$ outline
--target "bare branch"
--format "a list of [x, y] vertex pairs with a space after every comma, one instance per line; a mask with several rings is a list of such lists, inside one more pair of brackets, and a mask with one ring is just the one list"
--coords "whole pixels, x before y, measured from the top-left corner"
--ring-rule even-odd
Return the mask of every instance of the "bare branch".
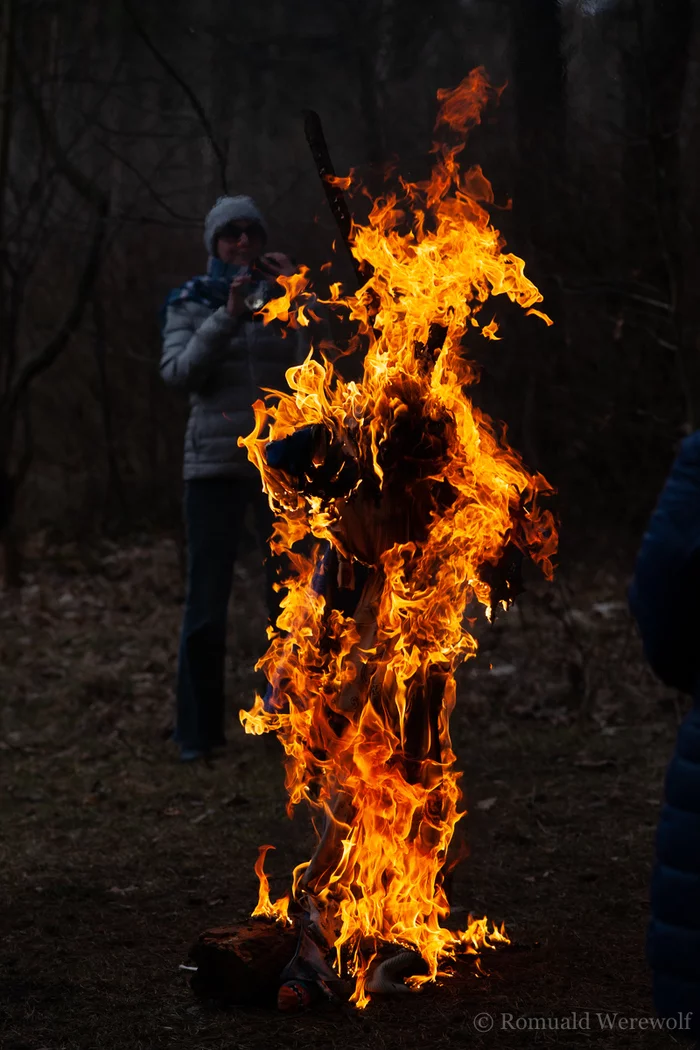
[[69, 144], [66, 151], [70, 153], [84, 137], [90, 128], [94, 126], [105, 102], [113, 92], [118, 73], [125, 62], [125, 56], [123, 50], [115, 62], [111, 75], [107, 80], [101, 83], [102, 91], [100, 96], [86, 112], [81, 112], [82, 125], [76, 132]]
[[12, 130], [13, 108], [13, 89], [15, 68], [13, 40], [14, 34], [15, 4], [13, 0], [3, 5], [3, 16], [2, 37], [0, 41], [0, 64], [2, 83], [0, 89], [0, 242], [2, 246], [1, 256], [5, 255], [3, 242], [5, 210], [5, 192], [9, 170], [9, 159]]
[[218, 163], [221, 186], [223, 192], [228, 193], [227, 172], [227, 160], [225, 152], [217, 140], [210, 121], [202, 104], [192, 88], [177, 71], [166, 57], [156, 46], [142, 25], [135, 12], [130, 0], [124, 0], [124, 6], [133, 23], [136, 33], [153, 56], [163, 69], [180, 88], [188, 99], [204, 130]]
[[21, 487], [34, 460], [35, 448], [34, 432], [32, 425], [29, 391], [26, 391], [21, 403], [21, 411], [23, 427], [23, 447], [13, 475], [13, 483], [16, 491]]
[[194, 142], [201, 141], [201, 130], [184, 132], [172, 130], [161, 132], [150, 130], [139, 131], [129, 127], [124, 129], [110, 126], [96, 119], [93, 123], [94, 128], [112, 137], [126, 138], [130, 141], [146, 140], [150, 141], [159, 140], [171, 140], [175, 138], [181, 141]]
[[99, 212], [92, 241], [77, 288], [73, 304], [59, 329], [43, 348], [22, 363], [12, 381], [7, 395], [0, 403], [0, 407], [9, 417], [15, 412], [21, 399], [30, 383], [40, 374], [49, 368], [61, 354], [73, 334], [80, 324], [97, 276], [102, 249], [107, 229], [108, 206], [105, 202]]
[[110, 146], [108, 143], [103, 140], [99, 142], [101, 146], [105, 150], [128, 170], [133, 174], [153, 199], [168, 215], [177, 220], [187, 224], [200, 222], [202, 221], [190, 216], [182, 215], [171, 208], [165, 199], [158, 193], [145, 175], [134, 165]]
[[561, 276], [554, 274], [553, 278], [563, 293], [574, 295], [602, 295], [611, 294], [643, 304], [663, 313], [671, 313], [673, 308], [671, 303], [651, 295], [645, 294], [622, 282], [617, 283], [613, 281], [586, 281], [576, 284], [564, 281]]
[[60, 143], [44, 111], [43, 107], [34, 87], [30, 71], [16, 48], [15, 55], [17, 72], [40, 133], [41, 138], [53, 156], [57, 168], [78, 194], [105, 213], [108, 209], [108, 197], [95, 182], [86, 177], [83, 173], [72, 161]]

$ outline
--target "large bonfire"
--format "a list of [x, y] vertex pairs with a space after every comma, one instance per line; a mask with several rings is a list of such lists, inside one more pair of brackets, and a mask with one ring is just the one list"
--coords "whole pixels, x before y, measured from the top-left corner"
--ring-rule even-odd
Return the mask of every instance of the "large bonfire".
[[[488, 612], [513, 600], [507, 568], [515, 551], [533, 558], [548, 576], [557, 539], [551, 514], [537, 502], [550, 486], [530, 471], [467, 394], [478, 372], [467, 356], [470, 338], [498, 339], [496, 322], [482, 310], [490, 296], [504, 295], [532, 314], [542, 297], [489, 221], [490, 185], [478, 166], [462, 172], [457, 164], [467, 130], [477, 123], [493, 91], [479, 69], [454, 90], [442, 90], [436, 127], [458, 142], [435, 144], [433, 173], [426, 183], [399, 182], [399, 189], [374, 201], [367, 224], [352, 227], [352, 251], [367, 279], [354, 294], [332, 285], [330, 307], [346, 312], [356, 329], [352, 351], [364, 354], [361, 382], [344, 381], [318, 350], [286, 375], [290, 390], [256, 404], [256, 429], [244, 442], [278, 516], [271, 547], [286, 554], [292, 567], [278, 622], [262, 663], [271, 687], [241, 719], [248, 733], [276, 732], [285, 750], [289, 810], [303, 800], [317, 815], [318, 846], [311, 860], [295, 868], [290, 896], [272, 902], [260, 854], [260, 898], [254, 914], [287, 921], [291, 903], [337, 972], [354, 976], [354, 1003], [364, 1006], [372, 990], [372, 970], [390, 951], [412, 951], [425, 962], [413, 985], [435, 978], [442, 958], [492, 945], [506, 935], [481, 918], [458, 933], [442, 925], [450, 912], [444, 886], [448, 847], [464, 811], [448, 726], [455, 701], [455, 669], [478, 650], [466, 613], [480, 604]], [[308, 324], [313, 302], [306, 272], [281, 280], [285, 294], [266, 305], [263, 318]]]

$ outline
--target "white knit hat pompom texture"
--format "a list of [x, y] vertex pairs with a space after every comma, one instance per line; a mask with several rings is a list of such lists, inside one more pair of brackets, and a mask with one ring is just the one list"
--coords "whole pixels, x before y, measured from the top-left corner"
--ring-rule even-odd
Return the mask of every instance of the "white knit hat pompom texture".
[[267, 236], [267, 224], [255, 201], [250, 197], [243, 194], [238, 196], [221, 196], [206, 216], [204, 227], [204, 243], [209, 255], [214, 255], [217, 235], [227, 224], [241, 220], [259, 223]]

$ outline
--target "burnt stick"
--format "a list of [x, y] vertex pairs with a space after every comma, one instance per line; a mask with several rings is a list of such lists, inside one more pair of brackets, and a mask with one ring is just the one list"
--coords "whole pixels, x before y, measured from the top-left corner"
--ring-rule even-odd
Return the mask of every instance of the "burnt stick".
[[342, 191], [339, 187], [328, 181], [327, 176], [335, 177], [335, 170], [330, 155], [319, 115], [314, 110], [303, 110], [305, 135], [308, 143], [331, 210], [339, 230], [342, 241], [348, 252], [359, 284], [362, 285], [365, 281], [358, 262], [352, 254], [351, 247], [352, 216]]

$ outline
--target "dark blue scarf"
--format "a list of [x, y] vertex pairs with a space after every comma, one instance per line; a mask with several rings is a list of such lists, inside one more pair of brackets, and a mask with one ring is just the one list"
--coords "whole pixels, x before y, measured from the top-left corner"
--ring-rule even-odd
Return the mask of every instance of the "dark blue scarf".
[[238, 265], [224, 263], [219, 258], [209, 257], [206, 275], [197, 276], [189, 280], [180, 287], [171, 291], [166, 300], [165, 307], [181, 301], [195, 301], [216, 309], [226, 304], [232, 279], [245, 268]]

